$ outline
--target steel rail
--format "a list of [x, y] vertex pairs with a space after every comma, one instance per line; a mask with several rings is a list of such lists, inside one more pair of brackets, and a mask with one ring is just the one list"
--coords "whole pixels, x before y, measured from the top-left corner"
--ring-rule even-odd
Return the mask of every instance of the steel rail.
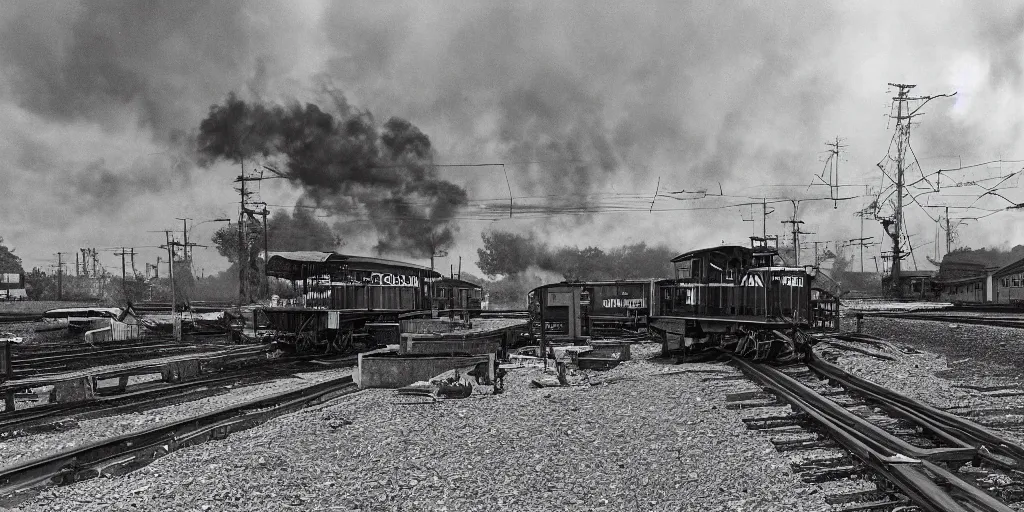
[[[1010, 508], [982, 491], [961, 480], [954, 474], [927, 460], [905, 462], [908, 453], [899, 449], [907, 443], [869, 423], [874, 428], [860, 429], [866, 421], [776, 369], [744, 360], [734, 355], [729, 356], [755, 380], [771, 390], [793, 407], [804, 412], [822, 426], [842, 446], [897, 487], [912, 500], [926, 510], [934, 512], [965, 512], [979, 510], [993, 512], [1010, 512]], [[947, 460], [946, 454], [965, 455], [973, 450], [960, 448], [927, 450], [913, 447], [912, 453], [924, 453], [936, 460]], [[933, 478], [941, 480], [943, 485], [936, 484]], [[948, 487], [955, 488], [955, 494], [948, 491]], [[967, 508], [958, 498], [969, 503]]]
[[[37, 428], [64, 418], [85, 419], [151, 409], [177, 403], [179, 399], [191, 397], [200, 398], [203, 390], [215, 391], [226, 384], [238, 383], [253, 379], [258, 382], [290, 375], [299, 370], [294, 364], [307, 361], [310, 356], [277, 359], [268, 364], [258, 364], [212, 374], [198, 379], [176, 384], [161, 385], [124, 393], [105, 395], [89, 400], [76, 402], [47, 404], [0, 414], [0, 439], [11, 436], [20, 430]], [[344, 357], [337, 361], [337, 367], [352, 367], [355, 358]]]
[[864, 313], [864, 317], [886, 318], [916, 320], [979, 325], [1013, 328], [1024, 328], [1024, 317], [992, 317], [994, 318], [949, 315], [925, 314], [890, 313], [883, 312], [875, 313]]
[[149, 428], [145, 430], [107, 439], [26, 462], [0, 471], [0, 496], [7, 496], [19, 490], [45, 485], [48, 481], [56, 483], [68, 483], [104, 475], [118, 475], [142, 466], [161, 456], [181, 448], [214, 439], [222, 439], [230, 433], [248, 429], [274, 418], [357, 390], [350, 375], [299, 389], [281, 393], [234, 405], [204, 414]]
[[975, 446], [983, 446], [989, 451], [1012, 460], [1012, 464], [988, 456], [984, 450], [979, 450], [979, 455], [996, 464], [1018, 470], [1024, 467], [1024, 447], [977, 423], [903, 395], [851, 374], [818, 358], [814, 358], [806, 364], [814, 371], [865, 397], [876, 401], [890, 408], [908, 410], [929, 420], [933, 423], [954, 431], [965, 437]]

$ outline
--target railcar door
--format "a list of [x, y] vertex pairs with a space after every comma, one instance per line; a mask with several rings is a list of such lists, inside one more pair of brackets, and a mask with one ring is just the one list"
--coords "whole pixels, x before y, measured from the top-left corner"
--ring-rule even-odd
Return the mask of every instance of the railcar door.
[[580, 320], [581, 336], [591, 336], [591, 319], [590, 317], [593, 305], [592, 303], [594, 299], [594, 287], [587, 287], [582, 290], [580, 294], [579, 304], [580, 310]]

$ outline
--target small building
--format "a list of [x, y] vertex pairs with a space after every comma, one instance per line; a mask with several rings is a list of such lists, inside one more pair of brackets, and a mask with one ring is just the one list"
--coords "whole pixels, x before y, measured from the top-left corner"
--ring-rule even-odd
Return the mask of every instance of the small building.
[[992, 274], [992, 282], [994, 289], [994, 293], [990, 299], [993, 302], [1001, 304], [1020, 304], [1024, 303], [1024, 258], [999, 269]]
[[979, 275], [957, 278], [939, 282], [941, 289], [938, 300], [954, 303], [972, 303], [991, 302], [993, 298], [993, 271], [991, 270]]

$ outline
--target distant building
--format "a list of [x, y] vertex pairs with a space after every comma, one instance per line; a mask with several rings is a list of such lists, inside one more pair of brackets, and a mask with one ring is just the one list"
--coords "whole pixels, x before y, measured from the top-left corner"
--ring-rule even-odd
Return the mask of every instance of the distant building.
[[[941, 289], [940, 300], [956, 303], [1024, 304], [1024, 258], [1001, 267], [995, 267], [969, 263], [958, 263], [956, 268], [951, 268], [939, 282]], [[945, 263], [942, 270], [947, 271]]]
[[940, 294], [941, 288], [937, 280], [938, 272], [929, 270], [902, 270], [899, 275], [899, 282], [895, 284], [892, 283], [892, 275], [888, 275], [883, 278], [883, 287], [886, 289], [891, 289], [899, 296], [903, 298], [929, 300], [937, 298]]

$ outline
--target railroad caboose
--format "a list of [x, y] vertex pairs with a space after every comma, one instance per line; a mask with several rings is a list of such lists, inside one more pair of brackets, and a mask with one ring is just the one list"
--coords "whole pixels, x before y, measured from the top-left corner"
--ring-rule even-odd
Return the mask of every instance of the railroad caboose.
[[746, 247], [735, 244], [691, 251], [673, 258], [674, 278], [660, 281], [655, 284], [657, 299], [650, 320], [651, 328], [663, 338], [663, 352], [691, 349], [751, 342], [759, 351], [768, 351], [772, 339], [815, 325], [812, 302], [811, 275], [804, 268], [783, 266], [775, 250], [767, 247]]

